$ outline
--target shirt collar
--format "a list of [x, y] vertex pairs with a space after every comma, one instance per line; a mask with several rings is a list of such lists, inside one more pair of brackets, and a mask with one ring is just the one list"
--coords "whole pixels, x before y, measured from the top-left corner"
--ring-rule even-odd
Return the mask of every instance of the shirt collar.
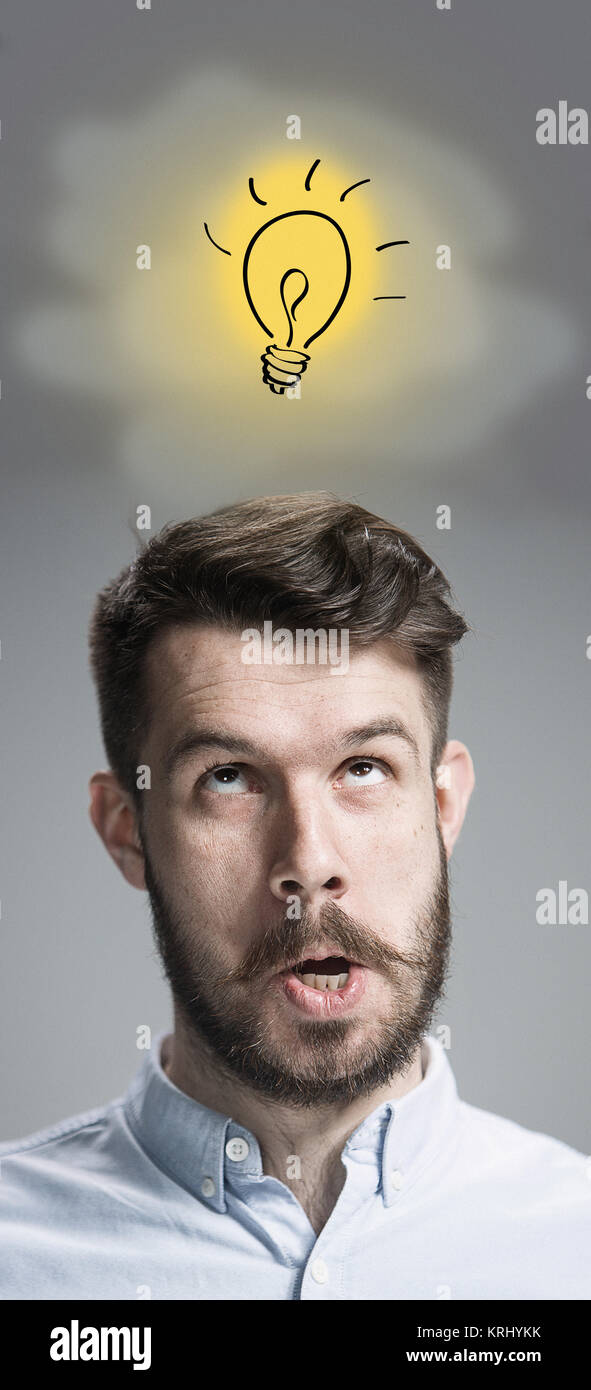
[[[215, 1211], [226, 1212], [225, 1186], [227, 1176], [263, 1177], [261, 1150], [253, 1134], [228, 1116], [205, 1107], [175, 1086], [163, 1070], [160, 1049], [170, 1035], [163, 1031], [155, 1037], [124, 1097], [124, 1109], [133, 1133], [150, 1158], [174, 1180]], [[364, 1119], [344, 1145], [343, 1159], [362, 1160], [365, 1151], [379, 1164], [383, 1202], [389, 1207], [399, 1200], [443, 1146], [455, 1128], [459, 1103], [455, 1079], [445, 1051], [438, 1039], [428, 1034], [422, 1042], [423, 1077], [420, 1083], [401, 1098], [386, 1101]]]

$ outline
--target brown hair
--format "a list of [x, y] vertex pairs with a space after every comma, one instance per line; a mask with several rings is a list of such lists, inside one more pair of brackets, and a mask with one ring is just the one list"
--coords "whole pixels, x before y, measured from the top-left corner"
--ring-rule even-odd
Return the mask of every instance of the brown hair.
[[98, 594], [90, 625], [91, 666], [98, 693], [103, 738], [110, 765], [121, 785], [138, 802], [136, 779], [141, 740], [149, 726], [149, 695], [145, 680], [145, 651], [156, 633], [173, 624], [204, 622], [235, 631], [262, 626], [265, 619], [294, 633], [296, 627], [347, 628], [351, 647], [366, 645], [385, 637], [413, 656], [424, 681], [425, 705], [433, 734], [431, 768], [433, 776], [445, 746], [452, 685], [451, 647], [470, 629], [450, 602], [451, 589], [443, 573], [408, 533], [357, 505], [327, 492], [308, 492], [250, 499], [180, 523], [169, 523], [148, 543], [138, 557]]

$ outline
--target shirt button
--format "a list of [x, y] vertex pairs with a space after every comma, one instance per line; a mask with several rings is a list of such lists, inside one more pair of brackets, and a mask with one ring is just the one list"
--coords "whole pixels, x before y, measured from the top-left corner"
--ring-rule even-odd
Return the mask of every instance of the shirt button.
[[225, 1152], [229, 1159], [236, 1162], [243, 1160], [248, 1156], [250, 1149], [248, 1142], [244, 1139], [240, 1137], [229, 1139], [225, 1146]]
[[391, 1174], [391, 1183], [395, 1190], [399, 1190], [402, 1188], [404, 1179], [403, 1178], [403, 1174], [398, 1170], [394, 1170]]
[[211, 1177], [205, 1177], [202, 1182], [201, 1187], [202, 1194], [207, 1197], [213, 1196], [215, 1192], [215, 1183]]
[[315, 1282], [319, 1284], [325, 1284], [328, 1280], [328, 1269], [326, 1263], [322, 1258], [317, 1258], [311, 1266], [311, 1275]]

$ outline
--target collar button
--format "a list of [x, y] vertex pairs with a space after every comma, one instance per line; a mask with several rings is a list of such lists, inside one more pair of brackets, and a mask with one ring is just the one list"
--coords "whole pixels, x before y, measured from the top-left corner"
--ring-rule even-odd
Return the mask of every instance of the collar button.
[[250, 1151], [250, 1147], [247, 1141], [239, 1136], [228, 1140], [225, 1146], [225, 1152], [228, 1158], [234, 1162], [239, 1162], [245, 1159], [248, 1155]]

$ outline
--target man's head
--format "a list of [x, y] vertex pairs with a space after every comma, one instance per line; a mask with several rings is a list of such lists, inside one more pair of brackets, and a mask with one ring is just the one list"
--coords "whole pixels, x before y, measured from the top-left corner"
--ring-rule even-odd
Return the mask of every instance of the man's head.
[[[357, 506], [321, 493], [250, 500], [200, 519], [165, 528], [127, 570], [100, 593], [91, 624], [91, 655], [111, 772], [96, 774], [91, 783], [93, 822], [128, 881], [149, 891], [158, 944], [184, 1024], [223, 1070], [287, 1104], [331, 1103], [368, 1093], [408, 1066], [443, 988], [449, 949], [448, 859], [460, 830], [473, 783], [472, 759], [462, 744], [446, 741], [452, 679], [451, 648], [467, 627], [452, 605], [446, 578], [410, 536]], [[339, 673], [321, 657], [327, 648], [313, 642], [304, 661], [290, 660], [285, 636], [309, 630], [348, 634], [348, 664]], [[267, 633], [260, 662], [245, 661], [245, 632]], [[279, 630], [284, 660], [272, 657]]]

